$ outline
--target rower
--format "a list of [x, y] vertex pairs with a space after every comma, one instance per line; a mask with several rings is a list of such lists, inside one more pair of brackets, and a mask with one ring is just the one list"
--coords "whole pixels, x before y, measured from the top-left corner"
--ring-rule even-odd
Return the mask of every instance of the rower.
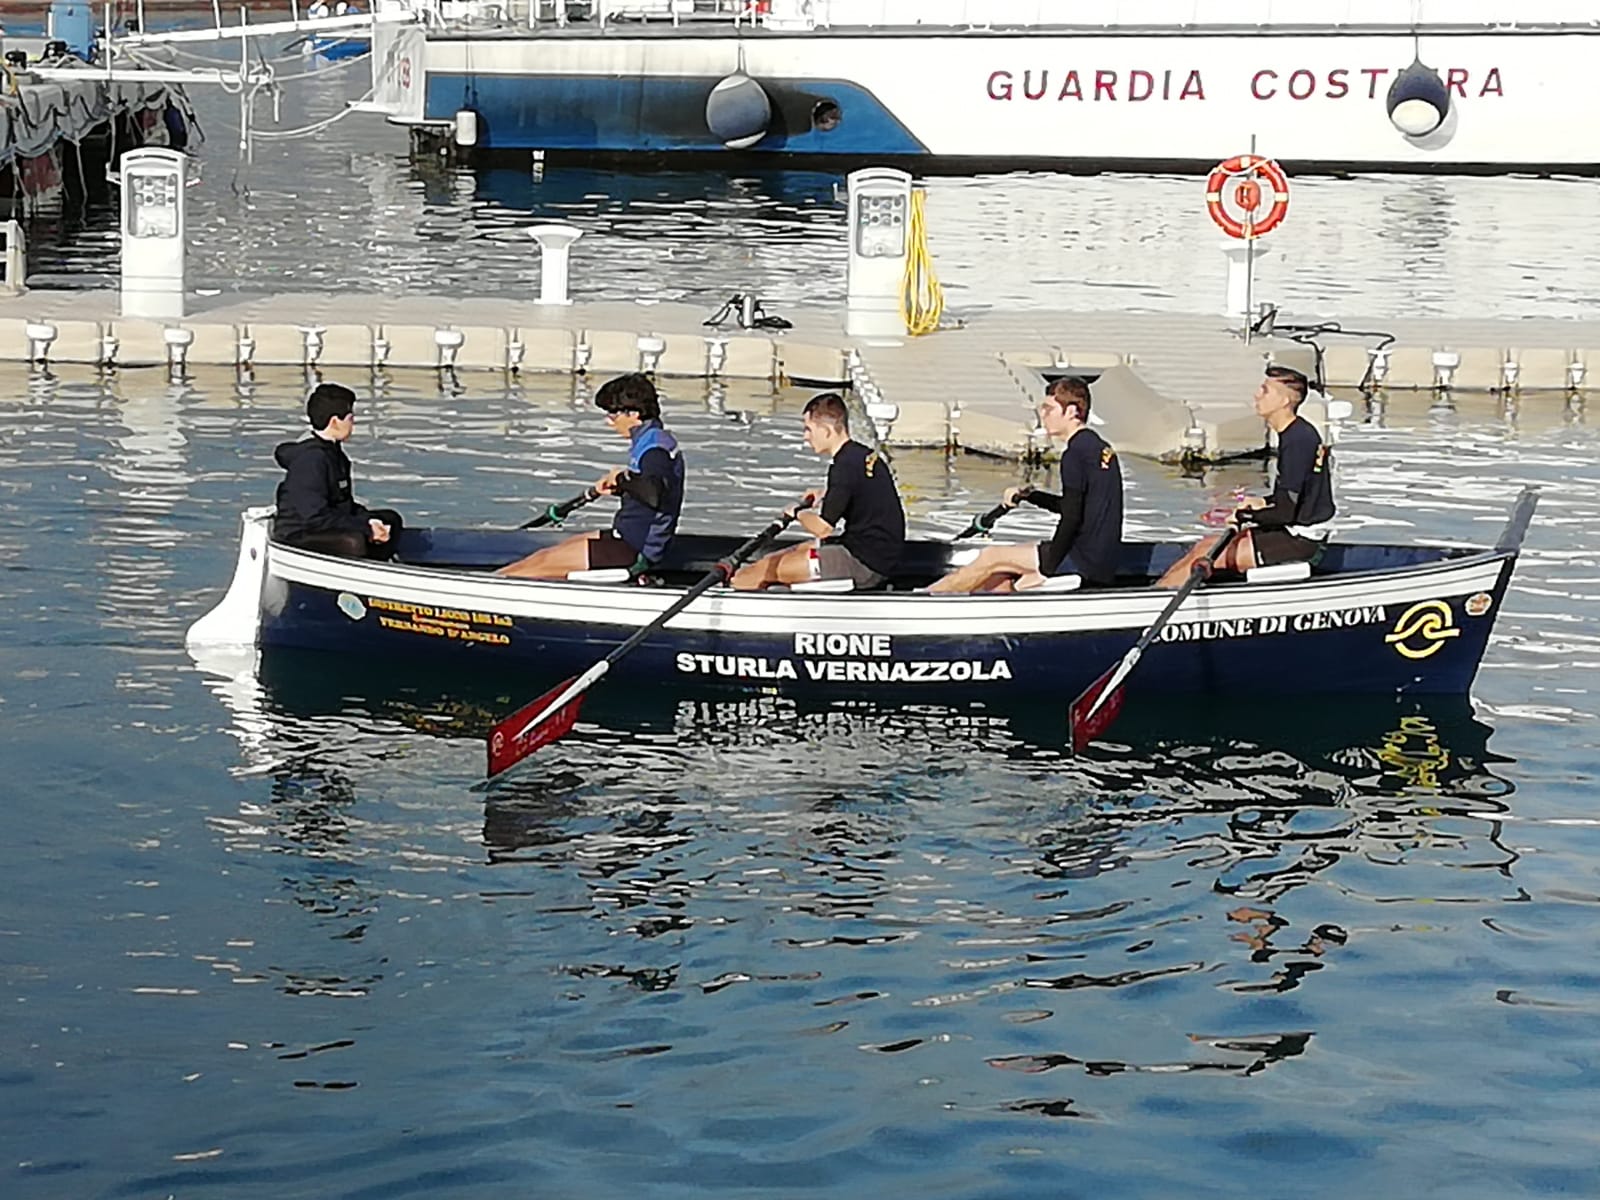
[[[825, 493], [809, 490], [785, 512], [817, 540], [774, 552], [738, 570], [730, 582], [735, 589], [757, 590], [778, 584], [792, 585], [825, 580], [843, 580], [858, 590], [881, 587], [899, 566], [905, 542], [906, 521], [897, 486], [889, 467], [878, 452], [850, 438], [847, 407], [836, 392], [814, 396], [803, 409], [803, 435], [807, 445], [818, 455], [831, 457]], [[820, 512], [805, 511], [820, 502]]]
[[630, 440], [629, 466], [608, 471], [594, 486], [601, 494], [621, 496], [621, 504], [610, 530], [579, 533], [499, 569], [498, 575], [523, 578], [563, 579], [573, 572], [624, 568], [635, 575], [661, 562], [672, 543], [684, 500], [685, 463], [675, 438], [663, 427], [657, 390], [647, 374], [631, 373], [610, 380], [597, 391], [594, 402], [614, 432]]
[[352, 435], [355, 425], [355, 393], [341, 384], [321, 383], [308, 394], [306, 412], [313, 436], [298, 441], [281, 443], [275, 450], [275, 460], [286, 472], [277, 489], [272, 538], [289, 546], [343, 557], [387, 560], [393, 557], [403, 525], [401, 515], [393, 509], [368, 510], [353, 499], [351, 464], [341, 445]]
[[[1248, 497], [1228, 520], [1240, 531], [1217, 557], [1217, 567], [1243, 573], [1256, 567], [1305, 562], [1314, 566], [1322, 557], [1335, 512], [1332, 484], [1333, 459], [1313, 424], [1297, 414], [1310, 386], [1305, 375], [1289, 367], [1269, 366], [1254, 396], [1255, 410], [1278, 436], [1277, 477], [1269, 497]], [[1200, 540], [1163, 575], [1155, 586], [1176, 589], [1189, 577], [1191, 567], [1205, 558], [1219, 534]]]
[[933, 593], [1007, 592], [1044, 586], [1048, 577], [1076, 575], [1088, 586], [1109, 586], [1114, 582], [1121, 544], [1123, 513], [1123, 481], [1115, 450], [1087, 424], [1092, 403], [1089, 386], [1081, 379], [1065, 377], [1052, 381], [1038, 410], [1041, 426], [1050, 437], [1067, 440], [1060, 462], [1062, 494], [1007, 488], [1001, 499], [1010, 508], [1024, 501], [1058, 514], [1056, 530], [1048, 541], [1018, 545], [993, 545], [982, 550], [974, 561], [938, 580], [928, 590]]

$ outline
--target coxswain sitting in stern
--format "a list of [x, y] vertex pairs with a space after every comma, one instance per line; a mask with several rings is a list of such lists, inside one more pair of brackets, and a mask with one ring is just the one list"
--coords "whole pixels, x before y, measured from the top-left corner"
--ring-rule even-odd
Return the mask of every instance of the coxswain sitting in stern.
[[928, 590], [933, 593], [1024, 590], [1041, 585], [1047, 576], [1077, 574], [1086, 586], [1109, 586], [1114, 582], [1121, 545], [1123, 516], [1123, 483], [1119, 460], [1113, 448], [1087, 424], [1092, 401], [1088, 385], [1075, 377], [1052, 381], [1038, 410], [1042, 427], [1051, 438], [1067, 441], [1060, 460], [1062, 494], [1007, 488], [1001, 500], [1013, 508], [1022, 500], [1058, 514], [1056, 530], [1048, 541], [1018, 545], [995, 545], [984, 548], [973, 562], [936, 581]]
[[631, 440], [629, 466], [611, 470], [593, 485], [602, 494], [622, 497], [611, 530], [580, 533], [499, 569], [498, 575], [523, 578], [561, 579], [577, 571], [624, 568], [636, 574], [662, 561], [675, 534], [684, 497], [685, 463], [675, 438], [663, 427], [657, 390], [647, 375], [634, 372], [611, 379], [597, 391], [594, 401], [615, 433]]
[[393, 557], [403, 525], [400, 515], [392, 509], [368, 510], [353, 499], [351, 464], [341, 445], [353, 434], [355, 393], [342, 385], [323, 382], [309, 393], [306, 408], [313, 435], [300, 441], [280, 443], [274, 457], [287, 474], [277, 489], [273, 539], [289, 546], [343, 557], [385, 560]]
[[[803, 436], [808, 447], [820, 456], [831, 456], [825, 493], [809, 490], [784, 514], [794, 518], [815, 540], [772, 553], [738, 570], [730, 582], [735, 589], [748, 590], [820, 580], [849, 579], [858, 590], [883, 586], [900, 564], [906, 533], [905, 515], [893, 474], [879, 453], [849, 437], [848, 410], [838, 393], [822, 393], [812, 398], [803, 409]], [[820, 503], [820, 511], [808, 511], [811, 505]]]
[[[1335, 511], [1332, 484], [1332, 456], [1314, 426], [1297, 413], [1309, 390], [1307, 377], [1289, 367], [1269, 366], [1254, 398], [1255, 411], [1278, 436], [1277, 474], [1274, 488], [1268, 498], [1250, 497], [1238, 508], [1228, 522], [1240, 530], [1217, 559], [1216, 567], [1242, 573], [1255, 567], [1300, 562], [1316, 563], [1320, 559]], [[1176, 590], [1188, 578], [1192, 567], [1206, 557], [1220, 534], [1202, 539], [1165, 572], [1155, 586]]]

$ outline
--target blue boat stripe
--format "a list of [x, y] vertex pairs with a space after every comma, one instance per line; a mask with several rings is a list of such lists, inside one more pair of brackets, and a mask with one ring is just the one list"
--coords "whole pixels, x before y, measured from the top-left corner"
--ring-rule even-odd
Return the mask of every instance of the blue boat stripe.
[[[479, 116], [479, 147], [490, 150], [527, 150], [716, 152], [726, 149], [705, 125], [705, 104], [717, 78], [652, 76], [630, 79], [593, 76], [534, 77], [522, 75], [428, 73], [426, 83], [425, 120], [444, 122], [465, 107]], [[922, 156], [930, 152], [875, 95], [859, 84], [838, 80], [761, 78], [772, 101], [774, 128], [748, 151], [827, 155]], [[822, 99], [837, 103], [842, 117], [835, 128], [824, 131], [811, 128], [810, 109]], [[790, 132], [785, 124], [805, 126]]]

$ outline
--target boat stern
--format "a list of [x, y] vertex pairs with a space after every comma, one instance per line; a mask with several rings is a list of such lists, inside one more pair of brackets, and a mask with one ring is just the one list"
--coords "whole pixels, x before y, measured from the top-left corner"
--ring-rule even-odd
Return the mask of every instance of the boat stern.
[[241, 535], [234, 575], [222, 600], [187, 629], [185, 643], [191, 650], [217, 647], [252, 648], [256, 645], [260, 629], [261, 599], [267, 564], [267, 552], [270, 527], [275, 510], [270, 505], [245, 509], [241, 521]]

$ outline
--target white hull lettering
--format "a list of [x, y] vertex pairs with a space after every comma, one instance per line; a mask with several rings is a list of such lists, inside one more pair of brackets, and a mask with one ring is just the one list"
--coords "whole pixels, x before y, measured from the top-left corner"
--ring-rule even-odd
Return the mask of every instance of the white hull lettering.
[[1384, 623], [1388, 620], [1385, 605], [1368, 605], [1349, 609], [1294, 614], [1290, 616], [1275, 615], [1192, 622], [1164, 627], [1158, 639], [1163, 642], [1173, 643], [1245, 638], [1289, 632], [1308, 632]]
[[[1013, 679], [1008, 661], [1003, 659], [991, 661], [969, 660], [904, 662], [900, 661], [866, 661], [847, 659], [803, 659], [800, 663], [806, 678], [814, 682], [843, 683], [908, 683], [989, 682]], [[676, 669], [681, 673], [752, 679], [792, 680], [800, 677], [793, 660], [680, 652], [675, 657]]]
[[804, 656], [855, 658], [886, 658], [892, 656], [892, 638], [885, 634], [829, 634], [797, 633], [794, 637], [794, 654]]
[[676, 669], [681, 673], [694, 673], [739, 678], [773, 679], [778, 680], [798, 678], [793, 662], [787, 659], [772, 660], [762, 657], [716, 655], [681, 652], [676, 655]]

